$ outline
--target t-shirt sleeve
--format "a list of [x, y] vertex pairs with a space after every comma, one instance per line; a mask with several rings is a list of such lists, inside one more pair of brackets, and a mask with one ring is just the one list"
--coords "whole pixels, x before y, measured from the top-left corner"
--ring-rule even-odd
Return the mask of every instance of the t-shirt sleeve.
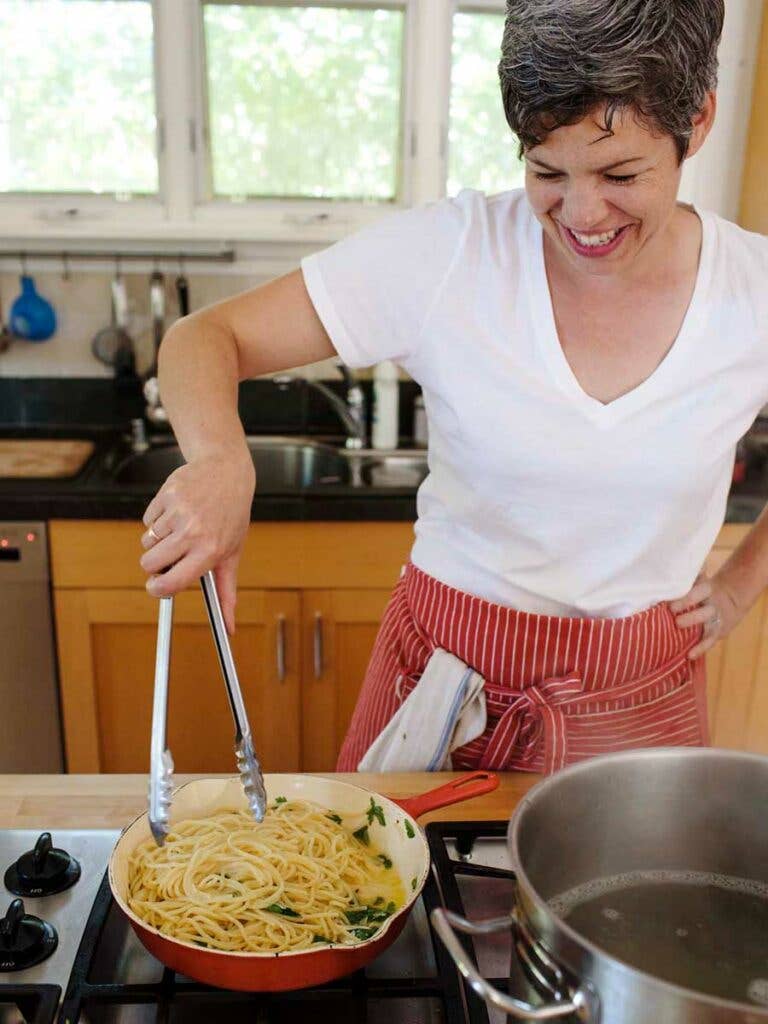
[[406, 368], [417, 353], [421, 332], [453, 262], [458, 256], [466, 231], [468, 208], [462, 192], [458, 197], [445, 199], [384, 216], [374, 224], [301, 261], [304, 280], [313, 304], [341, 359], [352, 368], [369, 366], [389, 358]]

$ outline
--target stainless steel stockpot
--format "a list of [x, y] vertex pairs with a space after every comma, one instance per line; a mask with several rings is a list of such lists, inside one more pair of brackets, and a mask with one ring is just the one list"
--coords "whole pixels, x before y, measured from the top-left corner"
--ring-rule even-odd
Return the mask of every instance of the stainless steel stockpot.
[[[617, 959], [583, 936], [553, 910], [548, 901], [587, 882], [633, 872], [691, 872], [722, 875], [768, 884], [768, 758], [734, 751], [705, 748], [657, 748], [597, 757], [561, 771], [536, 785], [519, 804], [509, 824], [507, 842], [517, 880], [515, 903], [507, 917], [475, 924], [442, 909], [433, 910], [432, 922], [466, 980], [482, 998], [519, 1020], [548, 1020], [566, 1017], [595, 1024], [760, 1024], [768, 1023], [768, 1006], [726, 1000], [665, 981]], [[513, 928], [515, 949], [546, 1000], [535, 1006], [494, 989], [477, 971], [453, 929], [472, 935], [486, 933]]]

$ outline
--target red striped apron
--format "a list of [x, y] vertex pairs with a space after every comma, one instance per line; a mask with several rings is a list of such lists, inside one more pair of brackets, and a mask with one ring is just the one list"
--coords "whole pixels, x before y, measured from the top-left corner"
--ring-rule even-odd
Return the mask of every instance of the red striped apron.
[[452, 653], [484, 677], [488, 724], [483, 735], [453, 753], [453, 767], [548, 772], [601, 753], [629, 748], [708, 744], [704, 658], [691, 661], [686, 655], [701, 636], [701, 626], [679, 629], [666, 602], [628, 617], [617, 619], [562, 618], [522, 612], [477, 598], [438, 581], [409, 563], [395, 588], [383, 618], [352, 720], [338, 759], [337, 771], [354, 771], [367, 749], [415, 686], [432, 652], [439, 647]]

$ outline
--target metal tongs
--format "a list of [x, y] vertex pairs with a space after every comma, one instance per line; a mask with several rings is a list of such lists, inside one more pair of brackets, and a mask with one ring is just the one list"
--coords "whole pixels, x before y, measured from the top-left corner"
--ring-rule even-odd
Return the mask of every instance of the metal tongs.
[[[173, 598], [160, 598], [152, 725], [149, 800], [149, 821], [152, 834], [157, 844], [162, 847], [168, 834], [169, 814], [172, 797], [174, 765], [167, 744], [166, 729], [171, 638], [173, 615]], [[213, 572], [208, 571], [200, 580], [208, 615], [235, 725], [235, 750], [238, 768], [250, 809], [256, 821], [261, 822], [265, 815], [267, 799], [261, 767], [254, 750], [251, 732], [219, 600]]]

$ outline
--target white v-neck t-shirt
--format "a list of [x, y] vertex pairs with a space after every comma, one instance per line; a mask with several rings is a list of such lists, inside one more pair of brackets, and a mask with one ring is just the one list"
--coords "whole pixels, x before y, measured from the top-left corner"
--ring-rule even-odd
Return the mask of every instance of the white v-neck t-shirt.
[[429, 474], [418, 491], [416, 537], [411, 557], [416, 566], [445, 583], [484, 599], [529, 612], [562, 616], [621, 617], [688, 592], [723, 523], [736, 445], [768, 398], [768, 238], [748, 232], [711, 213], [697, 211], [704, 225], [700, 264], [692, 298], [679, 334], [662, 362], [642, 384], [606, 405], [586, 394], [569, 367], [558, 338], [544, 262], [543, 233], [521, 189], [489, 196], [467, 189], [457, 196], [393, 214], [301, 262], [311, 299], [340, 357], [353, 368], [388, 359], [398, 362], [423, 388], [429, 431]]

